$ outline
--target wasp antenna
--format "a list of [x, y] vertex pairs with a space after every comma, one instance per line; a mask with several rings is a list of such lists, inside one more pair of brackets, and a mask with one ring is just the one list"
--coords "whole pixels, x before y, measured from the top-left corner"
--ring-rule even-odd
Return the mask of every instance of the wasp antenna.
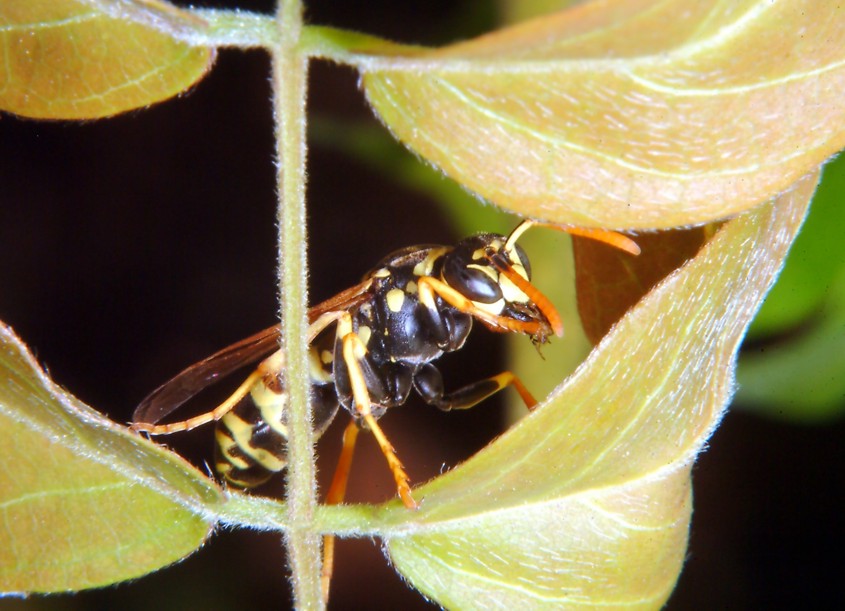
[[635, 241], [627, 236], [618, 232], [608, 230], [587, 228], [571, 227], [563, 227], [562, 230], [572, 235], [583, 237], [602, 242], [635, 256], [641, 254], [641, 249]]
[[633, 239], [621, 233], [609, 230], [559, 225], [526, 219], [515, 228], [506, 240], [505, 249], [510, 252], [516, 242], [527, 229], [534, 226], [539, 226], [551, 228], [577, 236], [591, 239], [602, 242], [635, 256], [641, 254], [641, 249]]
[[512, 251], [515, 243], [520, 238], [523, 233], [533, 226], [538, 225], [537, 221], [526, 219], [515, 228], [508, 237], [505, 244], [505, 250], [508, 252]]
[[534, 303], [547, 319], [551, 328], [557, 337], [563, 337], [563, 325], [561, 317], [552, 303], [541, 291], [518, 273], [509, 265], [497, 266], [498, 271], [506, 277], [528, 296], [530, 300]]
[[510, 249], [517, 238], [531, 226], [538, 226], [550, 228], [565, 232], [575, 236], [583, 237], [602, 242], [635, 256], [641, 253], [639, 245], [631, 238], [621, 233], [615, 231], [595, 228], [585, 228], [537, 221], [525, 220], [517, 227], [508, 238], [505, 246]]

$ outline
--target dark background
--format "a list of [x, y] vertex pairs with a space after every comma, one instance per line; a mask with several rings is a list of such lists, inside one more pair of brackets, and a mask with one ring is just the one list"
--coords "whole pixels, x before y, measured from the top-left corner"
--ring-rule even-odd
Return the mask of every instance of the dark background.
[[[223, 51], [209, 77], [180, 98], [110, 120], [85, 123], [42, 123], [2, 116], [0, 123], [0, 318], [13, 327], [61, 385], [118, 421], [129, 421], [133, 406], [150, 390], [189, 363], [273, 323], [276, 313], [276, 243], [273, 151], [268, 59], [263, 52]], [[845, 470], [841, 463], [844, 426], [804, 427], [786, 425], [732, 411], [695, 468], [695, 509], [688, 560], [669, 609], [728, 609], [821, 608], [841, 602]], [[432, 203], [337, 152], [315, 145], [309, 150], [308, 184], [311, 301], [319, 301], [356, 282], [377, 260], [394, 248], [421, 242], [450, 242], [457, 238]], [[271, 609], [290, 599], [283, 555], [277, 536], [240, 531], [217, 533], [203, 549], [180, 564], [129, 584], [79, 594], [0, 601], [2, 609]], [[438, 44], [493, 28], [495, 13], [487, 3], [436, 1], [325, 2], [309, 1], [309, 21], [365, 31], [404, 42]], [[496, 406], [447, 415], [414, 402], [382, 422], [417, 483], [471, 455], [498, 432], [501, 420]], [[332, 595], [334, 608], [430, 608], [388, 567], [377, 541], [340, 542]], [[314, 115], [373, 122], [351, 69], [315, 62], [311, 76], [310, 107]], [[374, 443], [363, 437], [356, 459], [350, 501], [380, 501], [394, 494], [392, 480]], [[442, 367], [452, 385], [501, 370], [489, 355], [503, 352], [497, 339], [481, 331]], [[209, 428], [167, 440], [199, 465], [212, 456]], [[331, 473], [344, 422], [340, 418], [320, 445], [322, 481]], [[270, 12], [273, 3], [241, 1], [239, 7]], [[280, 494], [278, 482], [262, 492]]]

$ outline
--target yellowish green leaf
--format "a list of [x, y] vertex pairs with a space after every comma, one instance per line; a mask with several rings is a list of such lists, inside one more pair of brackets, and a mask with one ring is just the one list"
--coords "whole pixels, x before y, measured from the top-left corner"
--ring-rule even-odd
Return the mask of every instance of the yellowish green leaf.
[[438, 50], [405, 49], [404, 53], [352, 56], [347, 60], [362, 68], [365, 93], [384, 122], [406, 144], [472, 190], [495, 203], [525, 215], [578, 225], [635, 228], [659, 228], [702, 223], [745, 211], [785, 189], [845, 145], [845, 4], [807, 0], [738, 0], [730, 3], [713, 0], [598, 0]]
[[25, 347], [9, 328], [0, 324], [0, 444], [4, 464], [0, 478], [0, 592], [52, 592], [96, 587], [136, 577], [174, 562], [197, 549], [207, 537], [214, 519], [208, 510], [221, 502], [218, 488], [181, 459], [102, 417], [57, 386], [40, 370]]
[[691, 507], [689, 471], [696, 456], [717, 425], [732, 394], [736, 352], [745, 330], [777, 273], [804, 216], [817, 179], [815, 172], [774, 202], [726, 223], [692, 260], [666, 278], [616, 325], [583, 365], [544, 404], [467, 463], [415, 491], [422, 507], [413, 514], [394, 502], [386, 506], [371, 530], [384, 538], [395, 566], [423, 593], [448, 608], [564, 608], [569, 606], [659, 608], [671, 593], [685, 557]]
[[88, 2], [81, 0], [15, 0], [0, 3], [0, 109], [27, 117], [47, 119], [81, 119], [102, 117], [149, 105], [174, 96], [190, 87], [204, 75], [213, 60], [214, 52], [207, 47], [193, 47], [162, 32], [167, 28], [175, 30], [204, 27], [198, 18], [160, 2]]

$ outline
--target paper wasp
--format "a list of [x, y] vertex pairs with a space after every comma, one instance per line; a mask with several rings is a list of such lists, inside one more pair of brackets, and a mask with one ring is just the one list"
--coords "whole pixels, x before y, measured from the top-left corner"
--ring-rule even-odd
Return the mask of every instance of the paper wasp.
[[[475, 319], [493, 331], [524, 333], [536, 344], [543, 344], [551, 334], [562, 336], [562, 320], [550, 301], [530, 282], [530, 264], [524, 251], [516, 242], [526, 229], [539, 223], [524, 221], [509, 236], [487, 233], [466, 238], [453, 247], [432, 245], [413, 246], [392, 253], [364, 277], [362, 282], [309, 309], [310, 381], [314, 431], [318, 436], [324, 432], [342, 406], [353, 417], [344, 434], [343, 448], [335, 477], [327, 495], [327, 503], [342, 502], [359, 427], [372, 431], [395, 479], [398, 495], [408, 508], [416, 507], [405, 470], [377, 421], [390, 408], [404, 404], [412, 391], [442, 410], [467, 409], [507, 386], [513, 386], [530, 409], [537, 403], [515, 375], [507, 371], [446, 394], [441, 373], [431, 362], [463, 346]], [[216, 420], [216, 469], [228, 482], [243, 487], [255, 487], [286, 467], [287, 412], [283, 356], [279, 348], [279, 329], [276, 325], [228, 347], [191, 366], [148, 395], [135, 410], [133, 429], [157, 435], [187, 430]], [[259, 360], [258, 367], [229, 398], [210, 412], [180, 422], [157, 424], [192, 397], [221, 378]], [[571, 233], [601, 240], [634, 254], [640, 252], [636, 244], [624, 235], [606, 231], [562, 228]]]
[[[563, 335], [562, 320], [553, 305], [530, 281], [530, 264], [524, 251], [516, 242], [525, 230], [538, 223], [524, 221], [509, 236], [487, 233], [466, 238], [453, 247], [431, 245], [413, 246], [389, 254], [357, 285], [309, 309], [310, 381], [314, 431], [318, 437], [326, 430], [341, 406], [353, 416], [343, 435], [343, 448], [325, 501], [330, 504], [343, 502], [359, 427], [369, 429], [377, 440], [395, 480], [399, 496], [408, 508], [416, 508], [407, 474], [377, 421], [390, 408], [404, 404], [413, 389], [426, 402], [444, 410], [467, 409], [509, 385], [514, 387], [530, 410], [537, 402], [513, 373], [507, 371], [446, 394], [442, 377], [432, 361], [463, 346], [475, 319], [493, 331], [524, 333], [536, 344], [543, 344], [551, 334]], [[284, 360], [279, 345], [279, 328], [274, 326], [224, 349], [191, 366], [151, 393], [135, 410], [133, 428], [153, 434], [173, 433], [216, 421], [216, 469], [229, 482], [242, 487], [255, 487], [286, 467], [287, 397], [284, 387]], [[260, 360], [259, 366], [228, 399], [211, 411], [190, 419], [169, 424], [156, 424], [209, 385], [240, 368]], [[626, 236], [608, 231], [563, 228], [570, 233], [604, 241], [635, 255], [640, 248]], [[334, 536], [324, 537], [323, 592], [327, 601], [334, 554]]]

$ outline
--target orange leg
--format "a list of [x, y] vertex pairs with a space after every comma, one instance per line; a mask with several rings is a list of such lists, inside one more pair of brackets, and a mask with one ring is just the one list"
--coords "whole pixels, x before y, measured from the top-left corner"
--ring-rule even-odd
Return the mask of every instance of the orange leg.
[[364, 376], [358, 361], [366, 354], [366, 348], [358, 335], [351, 330], [351, 317], [347, 314], [341, 320], [337, 330], [342, 337], [343, 358], [347, 368], [358, 415], [365, 423], [374, 436], [386, 460], [395, 480], [398, 494], [407, 508], [416, 509], [417, 505], [410, 493], [409, 479], [401, 462], [396, 455], [395, 450], [373, 416], [369, 394]]
[[[136, 431], [145, 432], [152, 435], [160, 435], [191, 430], [203, 425], [220, 419], [233, 409], [258, 384], [265, 380], [269, 381], [277, 379], [277, 374], [284, 369], [283, 353], [279, 350], [260, 363], [256, 370], [224, 401], [212, 410], [186, 420], [170, 423], [157, 425], [153, 423], [137, 422], [130, 427]], [[345, 312], [339, 311], [332, 311], [324, 313], [311, 323], [308, 330], [308, 343], [312, 342], [320, 332], [340, 319]]]
[[533, 409], [538, 403], [516, 375], [509, 371], [505, 371], [501, 373], [468, 385], [450, 393], [437, 401], [436, 406], [445, 411], [450, 411], [454, 409], [468, 409], [474, 406], [510, 385], [515, 389], [529, 410]]
[[528, 409], [532, 410], [538, 403], [518, 377], [510, 371], [505, 371], [491, 377], [479, 380], [448, 393], [443, 393], [442, 384], [439, 374], [434, 367], [430, 367], [418, 372], [417, 381], [421, 383], [418, 389], [423, 399], [428, 403], [443, 411], [462, 410], [471, 408], [508, 386], [513, 386], [518, 393]]
[[260, 365], [225, 401], [210, 411], [186, 420], [165, 424], [156, 425], [148, 423], [138, 422], [131, 425], [131, 429], [154, 435], [161, 435], [190, 430], [210, 422], [218, 420], [224, 416], [230, 411], [251, 391], [253, 387], [261, 381], [267, 373]]
[[506, 371], [493, 378], [503, 381], [502, 388], [509, 384], [513, 386], [525, 404], [528, 410], [532, 410], [536, 407], [537, 402], [518, 377], [510, 371]]
[[[343, 434], [343, 445], [331, 484], [326, 497], [326, 503], [330, 505], [342, 503], [345, 495], [358, 434], [360, 430], [354, 419], [347, 426]], [[321, 580], [324, 604], [328, 602], [334, 559], [335, 535], [326, 535], [323, 539], [323, 556]]]

